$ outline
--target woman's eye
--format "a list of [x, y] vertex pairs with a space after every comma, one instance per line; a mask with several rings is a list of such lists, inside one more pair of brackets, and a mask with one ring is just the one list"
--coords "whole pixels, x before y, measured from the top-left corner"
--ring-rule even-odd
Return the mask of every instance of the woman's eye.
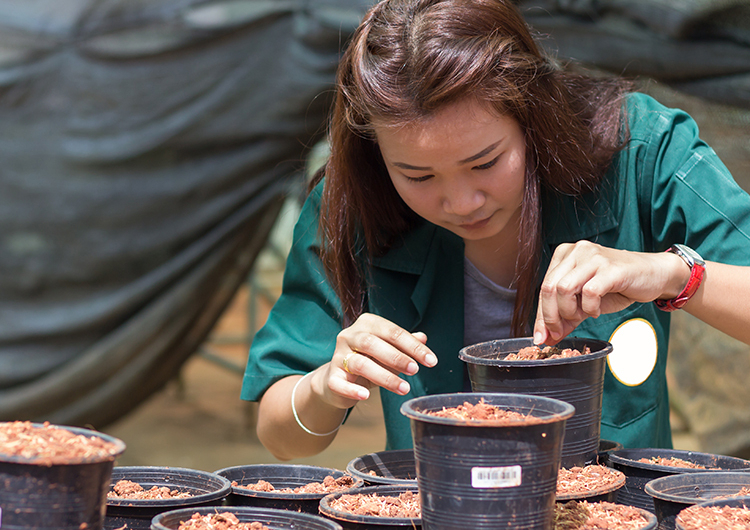
[[490, 168], [496, 164], [500, 156], [499, 154], [498, 156], [488, 162], [485, 163], [481, 165], [475, 166], [471, 169], [482, 170], [488, 169]]
[[424, 175], [426, 176], [414, 177], [410, 177], [406, 176], [407, 180], [411, 182], [423, 182], [428, 180], [434, 176], [432, 175]]

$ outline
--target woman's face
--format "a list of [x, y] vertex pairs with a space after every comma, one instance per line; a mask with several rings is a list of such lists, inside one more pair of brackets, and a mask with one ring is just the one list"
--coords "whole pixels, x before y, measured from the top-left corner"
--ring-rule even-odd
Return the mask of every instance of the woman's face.
[[473, 100], [466, 100], [446, 107], [427, 119], [402, 127], [375, 125], [376, 138], [391, 179], [399, 195], [413, 211], [431, 223], [445, 228], [462, 237], [467, 244], [490, 243], [506, 237], [516, 237], [524, 188], [525, 162], [525, 138], [520, 126], [513, 118], [497, 115]]

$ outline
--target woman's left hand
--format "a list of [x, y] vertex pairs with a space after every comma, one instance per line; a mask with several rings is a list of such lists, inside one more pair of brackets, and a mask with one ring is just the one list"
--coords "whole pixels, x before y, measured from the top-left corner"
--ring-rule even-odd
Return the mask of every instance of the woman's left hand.
[[658, 298], [671, 298], [678, 295], [688, 280], [690, 271], [681, 258], [671, 253], [650, 253], [634, 252], [609, 248], [587, 241], [580, 241], [574, 244], [561, 244], [555, 251], [542, 284], [534, 330], [534, 343], [554, 345], [570, 333], [587, 318], [620, 311], [635, 302], [649, 302]]

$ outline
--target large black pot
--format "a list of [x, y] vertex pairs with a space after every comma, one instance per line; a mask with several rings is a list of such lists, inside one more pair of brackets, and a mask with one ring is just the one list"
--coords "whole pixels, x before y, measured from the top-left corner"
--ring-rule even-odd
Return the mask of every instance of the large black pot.
[[533, 345], [531, 337], [488, 341], [460, 349], [459, 356], [467, 365], [472, 391], [477, 392], [517, 393], [557, 399], [569, 403], [575, 407], [575, 415], [567, 421], [562, 451], [561, 465], [568, 468], [596, 462], [599, 446], [603, 387], [606, 357], [612, 350], [612, 345], [607, 341], [579, 338], [566, 338], [557, 345], [560, 349], [573, 348], [583, 352], [588, 346], [590, 353], [575, 357], [524, 361], [504, 360], [507, 355]]
[[[562, 401], [538, 396], [492, 393], [458, 393], [429, 395], [412, 399], [401, 405], [401, 412], [410, 418], [422, 510], [423, 526], [432, 530], [453, 530], [457, 528], [513, 528], [517, 530], [547, 530], [551, 526], [554, 513], [556, 488], [565, 423], [573, 414], [573, 406]], [[475, 405], [481, 400], [490, 405], [522, 414], [527, 420], [508, 422], [486, 421], [470, 421], [434, 416], [432, 412], [463, 405], [465, 401]]]

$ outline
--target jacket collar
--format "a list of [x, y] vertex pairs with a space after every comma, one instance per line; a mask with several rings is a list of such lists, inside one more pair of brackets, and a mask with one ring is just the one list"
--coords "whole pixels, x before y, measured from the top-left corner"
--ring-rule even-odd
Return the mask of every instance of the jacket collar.
[[544, 236], [545, 249], [553, 250], [558, 244], [566, 242], [573, 242], [585, 239], [595, 241], [598, 234], [619, 227], [619, 222], [615, 213], [615, 206], [614, 202], [616, 195], [609, 179], [605, 178], [597, 190], [578, 197], [565, 196], [549, 193], [545, 194], [542, 199], [542, 228]]
[[460, 237], [442, 228], [423, 220], [418, 226], [404, 235], [403, 240], [383, 256], [373, 259], [372, 264], [377, 268], [414, 275], [416, 280], [410, 298], [418, 314], [418, 322], [423, 317], [432, 292], [436, 287], [436, 282], [440, 281], [444, 288], [463, 290], [463, 277], [460, 273], [456, 279], [453, 274], [445, 277], [447, 271], [463, 270], [463, 242]]

